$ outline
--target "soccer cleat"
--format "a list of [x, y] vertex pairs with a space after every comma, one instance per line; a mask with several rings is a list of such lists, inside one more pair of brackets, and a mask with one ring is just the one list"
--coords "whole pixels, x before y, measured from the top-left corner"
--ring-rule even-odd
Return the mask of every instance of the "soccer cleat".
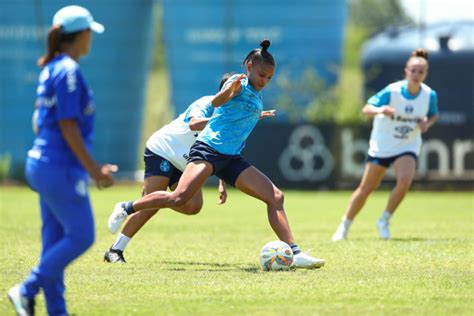
[[348, 230], [343, 223], [341, 223], [332, 237], [332, 241], [338, 241], [345, 240], [347, 239], [348, 231]]
[[15, 309], [17, 315], [20, 316], [29, 316], [34, 315], [34, 307], [35, 303], [34, 299], [30, 299], [23, 296], [20, 291], [20, 285], [18, 284], [8, 290], [8, 296]]
[[379, 219], [376, 223], [376, 227], [377, 227], [380, 238], [388, 240], [389, 238], [390, 240], [389, 222], [389, 221]]
[[111, 248], [107, 250], [104, 255], [104, 260], [105, 262], [116, 263], [126, 263], [126, 261], [123, 255], [123, 251], [122, 250], [114, 249]]
[[323, 267], [325, 264], [325, 260], [312, 257], [302, 252], [301, 252], [296, 255], [294, 255], [293, 260], [292, 266], [296, 268], [316, 269], [319, 268]]
[[124, 208], [126, 202], [118, 202], [115, 206], [113, 211], [108, 220], [108, 227], [110, 232], [112, 233], [116, 233], [128, 215]]

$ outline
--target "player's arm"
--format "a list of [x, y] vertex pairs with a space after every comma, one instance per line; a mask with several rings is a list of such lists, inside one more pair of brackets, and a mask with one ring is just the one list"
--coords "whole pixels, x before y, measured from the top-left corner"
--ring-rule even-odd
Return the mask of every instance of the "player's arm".
[[219, 199], [218, 204], [224, 204], [226, 201], [227, 197], [227, 193], [225, 183], [222, 179], [219, 179], [218, 189], [219, 193]]
[[276, 113], [276, 110], [267, 110], [265, 111], [261, 111], [261, 113], [259, 119], [261, 120], [266, 117], [274, 117]]
[[81, 164], [92, 178], [96, 181], [98, 188], [107, 187], [113, 184], [112, 172], [116, 172], [119, 168], [115, 165], [106, 164], [101, 166], [95, 162], [87, 150], [81, 134], [76, 122], [75, 119], [64, 119], [58, 121], [61, 132], [69, 147]]
[[437, 121], [439, 117], [438, 108], [438, 98], [436, 93], [433, 89], [431, 92], [430, 98], [429, 109], [426, 117], [419, 122], [418, 123], [422, 133], [423, 133], [427, 132], [430, 127]]
[[427, 118], [428, 117], [426, 117], [418, 123], [422, 133], [423, 133], [427, 132], [430, 127], [438, 120], [439, 116], [438, 115]]
[[376, 115], [381, 114], [388, 116], [394, 115], [395, 111], [394, 107], [389, 106], [390, 102], [390, 90], [389, 85], [376, 94], [369, 98], [366, 105], [363, 107], [362, 112], [365, 116], [372, 117]]
[[189, 126], [190, 130], [195, 131], [200, 131], [204, 129], [210, 119], [211, 118], [203, 117], [192, 117], [189, 122]]
[[226, 103], [241, 92], [242, 91], [241, 80], [247, 76], [244, 74], [242, 74], [239, 76], [232, 82], [226, 86], [220, 91], [215, 95], [212, 101], [212, 106], [214, 107], [218, 107]]
[[387, 116], [391, 116], [395, 113], [395, 109], [393, 107], [386, 105], [381, 106], [377, 106], [368, 103], [363, 107], [362, 112], [365, 116], [372, 117], [379, 114], [383, 114]]

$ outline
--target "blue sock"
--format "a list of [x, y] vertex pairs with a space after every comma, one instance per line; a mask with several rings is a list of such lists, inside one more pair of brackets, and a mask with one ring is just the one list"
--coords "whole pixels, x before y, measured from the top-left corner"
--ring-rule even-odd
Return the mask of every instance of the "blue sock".
[[133, 208], [133, 202], [135, 201], [131, 200], [133, 201], [129, 201], [122, 204], [123, 208], [128, 215], [129, 215], [135, 212], [135, 210]]
[[291, 243], [290, 246], [292, 250], [293, 254], [293, 255], [297, 255], [297, 254], [301, 253], [301, 250], [296, 243]]

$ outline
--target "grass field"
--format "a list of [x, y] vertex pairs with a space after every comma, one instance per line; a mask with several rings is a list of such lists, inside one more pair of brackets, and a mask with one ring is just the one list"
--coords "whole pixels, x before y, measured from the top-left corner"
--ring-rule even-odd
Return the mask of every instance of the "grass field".
[[[162, 211], [132, 240], [125, 254], [128, 261], [124, 266], [102, 263], [102, 254], [116, 238], [107, 232], [106, 223], [111, 208], [117, 200], [136, 198], [140, 185], [116, 186], [106, 191], [91, 190], [95, 210], [97, 235], [95, 246], [68, 268], [66, 276], [68, 308], [75, 315], [215, 315], [235, 315], [240, 314], [263, 315], [472, 315], [474, 291], [473, 230], [474, 199], [472, 193], [410, 192], [392, 222], [392, 241], [377, 240], [375, 221], [384, 206], [387, 192], [375, 193], [354, 224], [349, 241], [336, 243], [330, 241], [349, 197], [350, 192], [286, 192], [286, 208], [294, 234], [301, 248], [327, 260], [327, 266], [319, 270], [301, 270], [286, 272], [264, 272], [259, 268], [258, 253], [265, 242], [276, 239], [268, 225], [263, 204], [236, 191], [230, 191], [227, 205], [216, 206], [217, 192], [211, 189], [205, 190], [205, 205], [200, 215], [188, 217], [166, 210]], [[2, 293], [25, 277], [36, 262], [40, 247], [39, 239], [40, 225], [36, 196], [25, 187], [2, 187], [0, 191], [2, 255], [0, 259], [1, 280], [0, 289]], [[0, 294], [0, 315], [14, 315], [5, 294]], [[38, 315], [45, 315], [43, 296], [37, 298]]]

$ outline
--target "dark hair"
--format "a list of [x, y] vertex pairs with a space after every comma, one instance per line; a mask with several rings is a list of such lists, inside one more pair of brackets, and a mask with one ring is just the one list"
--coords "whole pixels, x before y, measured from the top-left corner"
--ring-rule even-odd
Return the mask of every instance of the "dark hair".
[[232, 72], [229, 73], [227, 73], [223, 75], [219, 86], [219, 90], [221, 90], [227, 80], [233, 75], [235, 74]]
[[428, 60], [428, 52], [423, 48], [417, 48], [411, 53], [410, 58], [415, 57], [419, 57], [425, 59], [427, 62]]
[[47, 42], [47, 53], [38, 59], [38, 65], [41, 67], [45, 66], [48, 62], [52, 60], [57, 54], [61, 52], [61, 43], [72, 43], [76, 39], [77, 35], [84, 31], [84, 30], [79, 31], [70, 33], [61, 33], [61, 25], [53, 25], [50, 29], [48, 33]]
[[268, 52], [268, 48], [269, 48], [271, 44], [270, 40], [266, 39], [264, 39], [260, 44], [261, 48], [257, 48], [252, 50], [246, 57], [243, 62], [244, 67], [246, 64], [250, 63], [255, 64], [266, 63], [275, 66], [275, 61], [272, 55]]

